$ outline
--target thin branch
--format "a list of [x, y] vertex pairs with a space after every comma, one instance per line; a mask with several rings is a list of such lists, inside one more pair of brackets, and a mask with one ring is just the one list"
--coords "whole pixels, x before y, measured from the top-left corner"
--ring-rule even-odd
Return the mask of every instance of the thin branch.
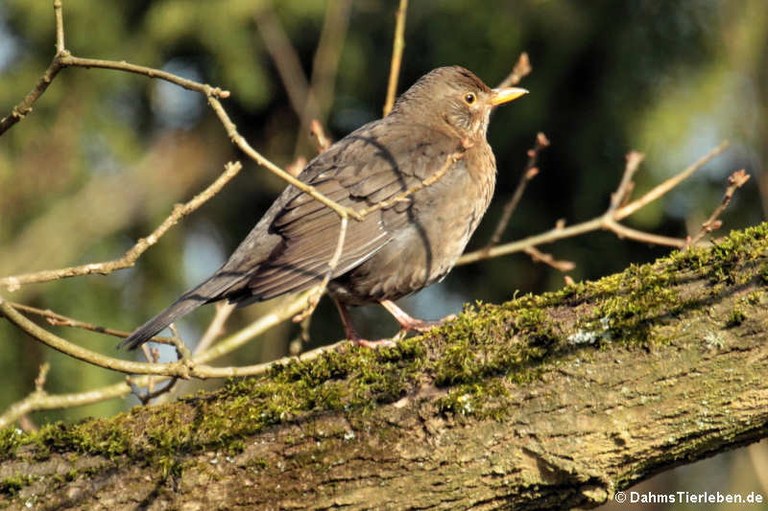
[[648, 192], [639, 199], [616, 210], [615, 217], [617, 221], [627, 217], [648, 204], [656, 200], [667, 193], [698, 170], [705, 164], [725, 151], [729, 145], [728, 140], [723, 142], [703, 156], [680, 173], [665, 181]]
[[132, 267], [140, 256], [160, 239], [166, 232], [183, 218], [197, 209], [215, 195], [231, 180], [238, 174], [242, 167], [241, 162], [230, 162], [225, 165], [223, 173], [211, 184], [187, 203], [175, 206], [172, 213], [148, 236], [141, 239], [120, 258], [109, 261], [82, 265], [53, 270], [49, 270], [0, 278], [0, 286], [4, 286], [10, 291], [14, 291], [26, 284], [44, 282], [77, 276], [93, 274], [106, 274], [121, 269]]
[[630, 194], [634, 187], [633, 180], [634, 175], [637, 171], [645, 156], [644, 154], [636, 151], [632, 151], [626, 155], [626, 160], [625, 170], [620, 183], [615, 192], [611, 194], [611, 202], [607, 214], [613, 214], [614, 211], [628, 200]]
[[383, 110], [383, 115], [386, 116], [393, 108], [397, 91], [397, 88], [405, 43], [404, 34], [407, 10], [408, 6], [408, 0], [400, 0], [399, 6], [396, 15], [396, 23], [393, 43], [393, 47], [388, 84], [387, 94]]
[[51, 333], [32, 322], [15, 309], [6, 301], [0, 298], [0, 313], [9, 321], [23, 331], [52, 348], [60, 352], [87, 363], [108, 369], [129, 374], [155, 374], [182, 377], [187, 379], [190, 375], [190, 368], [185, 364], [176, 363], [168, 364], [156, 364], [127, 361], [106, 356], [73, 344]]
[[56, 50], [57, 54], [61, 54], [66, 50], [62, 6], [61, 0], [54, 0], [53, 4], [55, 21], [56, 41]]
[[134, 378], [129, 377], [125, 380], [130, 389], [130, 393], [137, 397], [143, 405], [147, 405], [153, 400], [161, 396], [170, 394], [176, 386], [179, 380], [177, 377], [163, 380], [163, 382], [168, 382], [163, 386], [159, 386], [155, 388], [152, 386], [147, 387], [146, 390], [136, 382]]
[[315, 142], [317, 149], [318, 154], [323, 152], [329, 148], [332, 144], [331, 140], [326, 134], [322, 124], [317, 119], [313, 119], [310, 126], [310, 132], [311, 136]]
[[602, 220], [602, 228], [611, 231], [618, 237], [622, 239], [629, 239], [640, 242], [656, 245], [666, 246], [674, 248], [683, 248], [686, 243], [684, 239], [665, 236], [638, 230], [626, 226], [617, 222], [611, 217], [604, 217]]
[[348, 30], [351, 0], [336, 0], [328, 2], [322, 28], [313, 60], [311, 82], [302, 113], [300, 129], [296, 147], [296, 155], [303, 145], [306, 132], [310, 127], [311, 119], [318, 119], [318, 122], [325, 122], [333, 100], [336, 78], [341, 55]]
[[[41, 309], [27, 305], [11, 302], [11, 306], [18, 310], [44, 318], [50, 325], [76, 328], [84, 330], [108, 335], [120, 338], [125, 338], [129, 336], [131, 332], [104, 327], [103, 326], [81, 321], [70, 317], [59, 314], [48, 309]], [[153, 338], [153, 342], [164, 344], [172, 344], [171, 338], [158, 336]]]
[[303, 310], [306, 306], [310, 291], [305, 291], [280, 302], [277, 306], [248, 325], [244, 328], [221, 340], [205, 351], [193, 357], [194, 363], [207, 363], [212, 361], [232, 352], [254, 338], [262, 334], [275, 326], [288, 320]]
[[638, 210], [663, 196], [684, 180], [700, 169], [707, 163], [726, 150], [729, 144], [727, 140], [711, 150], [705, 155], [676, 175], [667, 180], [632, 202], [615, 210], [609, 215], [605, 213], [591, 220], [567, 227], [559, 223], [554, 229], [520, 240], [504, 244], [494, 247], [489, 250], [481, 249], [464, 255], [457, 261], [457, 265], [469, 264], [483, 260], [519, 252], [529, 247], [550, 243], [563, 239], [602, 229], [611, 231], [621, 236], [651, 243], [659, 243], [671, 246], [681, 247], [685, 244], [684, 240], [662, 237], [621, 226], [618, 222], [634, 213]]
[[706, 234], [718, 229], [722, 226], [722, 222], [719, 218], [731, 202], [733, 196], [736, 191], [749, 181], [750, 177], [743, 168], [731, 174], [728, 179], [728, 185], [720, 204], [713, 212], [707, 220], [703, 223], [699, 232], [693, 238], [688, 241], [688, 246], [696, 245]]
[[336, 212], [341, 217], [350, 217], [356, 220], [362, 220], [362, 216], [352, 209], [342, 206], [320, 193], [312, 186], [306, 184], [268, 160], [252, 147], [242, 135], [237, 131], [236, 126], [231, 119], [217, 98], [209, 96], [207, 100], [223, 125], [231, 141], [250, 158], [258, 164], [278, 176], [291, 185], [302, 191]]
[[127, 374], [154, 375], [186, 379], [195, 378], [201, 379], [246, 376], [261, 374], [275, 362], [242, 367], [213, 367], [203, 364], [208, 360], [221, 356], [250, 339], [253, 332], [281, 322], [304, 309], [309, 293], [304, 293], [299, 300], [289, 302], [288, 307], [263, 317], [231, 338], [221, 342], [197, 357], [189, 359], [182, 352], [182, 359], [177, 362], [164, 364], [127, 361], [102, 355], [74, 344], [47, 331], [28, 319], [15, 309], [6, 301], [0, 299], [0, 314], [21, 330], [50, 347], [64, 354], [93, 365], [107, 369]]
[[307, 308], [293, 318], [294, 322], [298, 323], [302, 322], [313, 314], [319, 303], [320, 299], [325, 292], [327, 287], [340, 260], [345, 242], [348, 226], [348, 220], [345, 216], [340, 219], [340, 229], [335, 249], [328, 263], [328, 268], [320, 284], [313, 289], [307, 301]]
[[486, 247], [487, 250], [498, 243], [507, 227], [514, 211], [517, 207], [524, 193], [528, 183], [539, 173], [539, 169], [537, 165], [539, 155], [542, 150], [549, 147], [550, 143], [544, 132], [539, 132], [536, 137], [535, 145], [527, 152], [528, 160], [526, 166], [522, 175], [512, 196], [504, 206], [501, 217]]
[[14, 106], [9, 114], [0, 120], [0, 136], [14, 125], [20, 121], [33, 110], [33, 105], [42, 95], [47, 89], [62, 67], [57, 58], [55, 57], [33, 89], [27, 94], [21, 102]]
[[547, 265], [561, 272], [565, 272], [572, 271], [576, 266], [574, 262], [565, 260], [557, 260], [551, 254], [545, 253], [534, 247], [528, 247], [523, 251], [530, 256], [534, 262], [539, 262]]
[[107, 69], [121, 71], [144, 76], [155, 79], [160, 79], [179, 86], [188, 90], [200, 93], [206, 96], [210, 96], [225, 99], [230, 96], [230, 92], [226, 90], [206, 84], [183, 78], [179, 76], [162, 70], [134, 64], [123, 61], [116, 61], [76, 57], [68, 53], [59, 56], [59, 61], [63, 67], [75, 67]]
[[40, 365], [39, 373], [34, 382], [35, 384], [35, 392], [44, 392], [44, 388], [48, 373], [50, 369], [50, 364], [46, 362]]
[[[317, 111], [313, 111], [310, 107], [308, 97], [310, 86], [302, 68], [299, 56], [274, 12], [272, 5], [268, 4], [258, 11], [254, 17], [258, 31], [271, 58], [286, 91], [291, 106], [303, 125], [305, 115], [309, 115], [309, 119], [318, 115]], [[315, 106], [313, 101], [311, 106]]]
[[224, 331], [224, 325], [236, 308], [236, 305], [226, 302], [216, 302], [216, 311], [214, 317], [209, 324], [206, 330], [198, 342], [195, 346], [193, 354], [196, 355], [206, 351], [209, 347]]
[[497, 87], [502, 88], [518, 85], [522, 80], [526, 76], [532, 72], [532, 69], [527, 52], [522, 52], [511, 72]]
[[464, 157], [464, 150], [463, 148], [448, 155], [444, 163], [437, 171], [408, 189], [386, 200], [381, 201], [369, 207], [364, 208], [356, 211], [360, 216], [364, 217], [376, 211], [390, 207], [397, 203], [408, 199], [409, 196], [426, 187], [430, 186], [442, 178], [455, 163]]
[[47, 89], [63, 66], [60, 60], [61, 56], [66, 53], [64, 42], [64, 30], [62, 8], [61, 0], [54, 0], [53, 4], [56, 30], [56, 54], [38, 82], [35, 86], [24, 98], [21, 102], [14, 106], [9, 114], [0, 120], [0, 136], [25, 117], [32, 111], [34, 103], [38, 100]]

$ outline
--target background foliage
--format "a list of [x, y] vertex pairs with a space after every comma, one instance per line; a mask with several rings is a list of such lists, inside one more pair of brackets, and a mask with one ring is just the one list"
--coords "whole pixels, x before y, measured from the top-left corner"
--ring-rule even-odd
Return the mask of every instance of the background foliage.
[[[537, 130], [546, 132], [553, 144], [541, 156], [542, 172], [530, 186], [507, 234], [509, 240], [551, 228], [560, 217], [573, 223], [602, 213], [623, 171], [624, 155], [632, 148], [648, 154], [637, 182], [640, 192], [676, 172], [725, 138], [733, 142], [732, 149], [661, 204], [651, 206], [629, 222], [636, 227], [675, 237], [694, 232], [720, 199], [728, 173], [743, 166], [754, 177], [725, 215], [726, 229], [755, 224], [768, 213], [768, 174], [765, 170], [768, 108], [768, 24], [762, 0], [589, 2], [444, 0], [439, 2], [413, 2], [409, 10], [400, 91], [433, 67], [460, 63], [493, 85], [506, 76], [521, 51], [528, 51], [535, 71], [523, 82], [532, 94], [496, 112], [488, 136], [498, 158], [499, 178], [496, 199], [472, 246], [487, 241], [502, 204], [516, 184]], [[116, 257], [220, 172], [226, 160], [239, 157], [200, 96], [158, 81], [102, 70], [65, 69], [28, 118], [0, 138], [0, 276]], [[231, 90], [226, 106], [250, 143], [282, 166], [314, 151], [264, 41], [265, 23], [277, 24], [297, 53], [301, 69], [320, 84], [315, 112], [335, 139], [381, 115], [389, 66], [396, 2], [367, 0], [326, 2], [318, 0], [106, 1], [66, 0], [64, 7], [68, 47], [78, 56], [130, 61], [163, 69]], [[249, 163], [236, 182], [153, 247], [131, 271], [26, 287], [9, 298], [95, 323], [130, 330], [215, 269], [261, 215], [284, 185]], [[415, 314], [435, 318], [459, 310], [466, 300], [505, 301], [517, 293], [538, 292], [562, 286], [562, 275], [519, 254], [457, 269], [445, 282], [403, 302]], [[0, 5], [0, 111], [5, 115], [34, 85], [54, 53], [52, 3], [7, 0]], [[121, 376], [81, 365], [28, 341], [22, 334], [0, 321], [0, 409], [29, 393], [41, 362], [52, 362], [47, 388], [53, 392], [77, 391], [120, 380]], [[543, 248], [578, 264], [570, 274], [575, 280], [599, 277], [666, 253], [665, 249], [620, 240], [600, 232]], [[288, 324], [228, 362], [242, 364], [282, 355], [298, 329]], [[342, 335], [333, 307], [324, 302], [312, 320], [312, 343], [326, 343]], [[38, 421], [115, 413], [133, 402], [112, 402], [85, 408], [36, 415]], [[356, 315], [368, 335], [391, 335], [395, 325], [377, 309], [364, 307]], [[339, 49], [337, 70], [314, 55], [327, 23]], [[85, 344], [110, 349], [114, 341], [97, 335], [61, 329], [60, 333]], [[194, 339], [211, 316], [208, 309], [183, 322], [184, 338]], [[689, 468], [681, 475], [748, 464], [744, 453], [731, 454], [714, 469]], [[243, 324], [274, 304], [264, 304], [237, 312], [232, 324]]]

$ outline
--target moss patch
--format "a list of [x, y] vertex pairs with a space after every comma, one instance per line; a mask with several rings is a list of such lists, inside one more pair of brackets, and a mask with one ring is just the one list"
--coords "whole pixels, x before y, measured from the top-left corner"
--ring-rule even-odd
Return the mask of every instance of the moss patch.
[[36, 477], [30, 476], [23, 476], [10, 477], [0, 480], [0, 494], [11, 496], [15, 495], [25, 487], [33, 483]]

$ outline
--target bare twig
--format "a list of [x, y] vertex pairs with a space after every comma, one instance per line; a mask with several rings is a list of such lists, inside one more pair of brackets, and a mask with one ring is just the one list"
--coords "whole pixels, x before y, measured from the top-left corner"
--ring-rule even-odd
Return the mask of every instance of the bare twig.
[[574, 262], [565, 260], [557, 260], [551, 254], [545, 253], [534, 247], [528, 247], [523, 251], [530, 256], [534, 262], [538, 262], [549, 265], [551, 267], [561, 272], [565, 272], [572, 271], [576, 266]]
[[537, 163], [539, 153], [551, 144], [544, 133], [539, 132], [536, 137], [535, 145], [527, 152], [528, 160], [526, 166], [522, 175], [512, 196], [504, 206], [501, 217], [486, 247], [487, 250], [498, 243], [507, 227], [514, 211], [517, 207], [524, 193], [528, 183], [540, 172]]
[[620, 220], [629, 216], [641, 208], [663, 196], [697, 171], [705, 164], [726, 150], [730, 145], [728, 141], [723, 142], [683, 170], [683, 171], [658, 185], [638, 199], [616, 210], [616, 220]]
[[25, 317], [7, 302], [0, 298], [0, 313], [9, 321], [23, 331], [52, 348], [79, 360], [108, 369], [129, 374], [156, 374], [188, 378], [190, 374], [189, 366], [179, 363], [169, 364], [155, 364], [126, 361], [105, 356], [73, 344], [55, 335], [40, 327]]
[[34, 382], [35, 384], [35, 392], [44, 392], [44, 388], [48, 373], [50, 369], [50, 364], [46, 362], [41, 365], [39, 369], [39, 373]]
[[489, 250], [481, 249], [464, 255], [458, 260], [457, 265], [469, 264], [486, 259], [519, 252], [529, 247], [550, 243], [563, 239], [602, 229], [611, 231], [621, 236], [649, 243], [659, 243], [680, 248], [685, 245], [685, 241], [680, 239], [663, 237], [639, 231], [622, 226], [618, 222], [634, 213], [638, 210], [663, 196], [685, 179], [700, 169], [707, 163], [727, 149], [729, 144], [727, 140], [711, 150], [705, 155], [679, 173], [660, 184], [639, 198], [613, 211], [610, 215], [604, 214], [591, 220], [567, 227], [559, 223], [554, 229], [520, 240], [504, 244], [494, 247]]
[[464, 156], [464, 150], [463, 148], [448, 155], [444, 163], [437, 171], [408, 189], [388, 199], [379, 202], [369, 207], [358, 210], [356, 211], [360, 216], [364, 217], [376, 211], [388, 208], [401, 201], [408, 200], [408, 197], [426, 187], [430, 186], [442, 178], [452, 166]]
[[64, 67], [101, 68], [126, 72], [163, 80], [181, 87], [188, 90], [200, 93], [206, 96], [225, 99], [230, 96], [230, 92], [220, 88], [186, 79], [179, 76], [162, 70], [134, 64], [123, 61], [116, 61], [86, 58], [77, 57], [72, 55], [66, 51], [58, 55], [59, 62]]
[[267, 159], [254, 149], [238, 131], [235, 125], [217, 98], [209, 96], [208, 99], [210, 105], [223, 125], [231, 141], [241, 150], [253, 160], [261, 166], [280, 177], [285, 181], [302, 191], [336, 212], [339, 216], [344, 217], [348, 216], [356, 220], [362, 220], [362, 217], [355, 211], [340, 205], [334, 201], [324, 196], [313, 187], [304, 183], [294, 176], [279, 167]]
[[0, 136], [31, 112], [34, 104], [47, 89], [62, 67], [56, 58], [55, 58], [38, 81], [34, 88], [25, 96], [23, 100], [13, 107], [10, 113], [6, 116], [0, 119]]
[[267, 4], [254, 15], [258, 31], [273, 62], [285, 89], [292, 108], [300, 119], [300, 123], [304, 124], [304, 114], [310, 119], [318, 115], [315, 102], [308, 100], [310, 86], [301, 65], [299, 56], [284, 30], [271, 5]]
[[743, 168], [731, 174], [728, 179], [728, 185], [721, 202], [706, 221], [702, 225], [700, 231], [692, 238], [687, 243], [688, 246], [692, 246], [699, 242], [707, 234], [722, 227], [722, 222], [719, 218], [731, 202], [733, 196], [736, 191], [749, 181], [750, 177]]
[[320, 299], [325, 292], [328, 284], [332, 277], [340, 260], [342, 254], [348, 227], [348, 218], [342, 217], [340, 221], [340, 229], [335, 249], [328, 263], [328, 268], [320, 284], [313, 289], [307, 301], [307, 308], [293, 318], [294, 322], [298, 323], [302, 322], [313, 314], [318, 304]]
[[501, 88], [515, 86], [519, 84], [523, 78], [532, 72], [532, 69], [527, 52], [522, 52], [511, 72], [497, 87]]
[[5, 286], [9, 291], [13, 291], [26, 284], [44, 282], [77, 276], [93, 274], [104, 274], [133, 266], [135, 262], [144, 252], [158, 241], [167, 231], [184, 217], [196, 210], [216, 194], [232, 179], [238, 174], [242, 167], [240, 162], [230, 162], [225, 166], [225, 170], [214, 182], [188, 202], [182, 205], [177, 205], [172, 212], [150, 235], [141, 239], [120, 258], [109, 261], [82, 265], [53, 270], [49, 270], [7, 277], [0, 278], [0, 286]]
[[335, 0], [328, 3], [324, 20], [313, 61], [311, 83], [301, 117], [301, 124], [296, 146], [296, 155], [303, 145], [305, 135], [307, 130], [311, 125], [310, 121], [314, 119], [322, 124], [326, 121], [334, 96], [335, 83], [342, 51], [348, 29], [351, 0]]
[[307, 296], [311, 293], [304, 293], [294, 301], [288, 302], [285, 308], [262, 317], [247, 328], [215, 345], [209, 350], [194, 358], [183, 358], [176, 362], [164, 364], [127, 361], [102, 355], [69, 342], [41, 328], [12, 307], [8, 302], [0, 299], [0, 313], [10, 322], [21, 330], [52, 348], [64, 354], [93, 365], [127, 374], [154, 375], [186, 379], [195, 378], [201, 379], [216, 378], [224, 378], [259, 374], [268, 369], [269, 364], [259, 364], [254, 366], [236, 367], [212, 367], [204, 364], [209, 360], [219, 357], [252, 338], [255, 332], [260, 332], [295, 315], [306, 307]]
[[606, 214], [611, 214], [619, 207], [627, 202], [634, 187], [633, 178], [646, 155], [636, 151], [632, 151], [626, 155], [626, 161], [625, 170], [620, 183], [615, 192], [611, 194], [611, 200], [609, 208]]
[[391, 61], [386, 100], [383, 109], [383, 115], [386, 116], [393, 108], [395, 101], [399, 76], [405, 44], [404, 34], [407, 10], [408, 6], [408, 0], [400, 0], [399, 6], [396, 15], [396, 23], [393, 44], [393, 51]]
[[54, 10], [55, 25], [56, 35], [56, 49], [57, 53], [65, 52], [65, 39], [63, 18], [62, 5], [61, 0], [54, 0], [53, 4]]
[[[109, 335], [114, 337], [123, 338], [128, 337], [131, 332], [109, 328], [78, 320], [56, 313], [50, 310], [46, 310], [18, 303], [10, 303], [16, 309], [31, 314], [42, 317], [51, 325], [77, 328], [88, 331]], [[171, 338], [158, 336], [153, 338], [153, 342], [164, 344], [171, 344]]]
[[321, 153], [328, 149], [332, 144], [331, 140], [326, 134], [322, 124], [317, 119], [313, 119], [310, 126], [310, 133], [316, 145], [318, 153]]
[[148, 404], [153, 400], [161, 396], [170, 394], [180, 379], [175, 377], [167, 379], [163, 379], [160, 383], [167, 382], [164, 386], [158, 386], [155, 389], [155, 382], [151, 379], [155, 376], [145, 377], [149, 381], [148, 385], [140, 385], [141, 378], [127, 377], [125, 381], [131, 393], [144, 405]]
[[237, 306], [225, 301], [216, 303], [216, 311], [214, 316], [200, 340], [194, 348], [193, 354], [197, 355], [205, 351], [224, 331], [224, 325]]

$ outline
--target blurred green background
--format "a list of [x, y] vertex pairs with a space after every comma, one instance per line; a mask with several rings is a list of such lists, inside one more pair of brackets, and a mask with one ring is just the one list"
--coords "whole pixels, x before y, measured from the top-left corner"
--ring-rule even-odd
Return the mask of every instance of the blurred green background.
[[[412, 1], [408, 14], [400, 92], [433, 67], [455, 64], [466, 66], [492, 86], [507, 76], [521, 51], [528, 51], [534, 72], [522, 83], [532, 94], [496, 112], [488, 135], [497, 157], [499, 178], [495, 201], [470, 247], [481, 246], [489, 237], [502, 206], [514, 189], [537, 131], [545, 132], [553, 144], [540, 157], [541, 174], [532, 182], [504, 238], [517, 239], [551, 228], [559, 218], [574, 223], [602, 214], [622, 174], [625, 153], [634, 148], [648, 155], [637, 178], [639, 194], [682, 169], [724, 139], [732, 140], [731, 149], [660, 203], [653, 204], [629, 220], [630, 226], [674, 237], [694, 232], [720, 201], [728, 174], [744, 167], [753, 177], [724, 215], [725, 230], [759, 223], [768, 213], [768, 174], [764, 167], [768, 150], [768, 18], [763, 0], [631, 1]], [[202, 97], [156, 80], [106, 70], [64, 69], [27, 118], [0, 138], [0, 276], [116, 258], [167, 216], [173, 204], [187, 200], [220, 173], [226, 160], [240, 157]], [[159, 68], [232, 91], [224, 105], [252, 146], [282, 166], [313, 154], [306, 122], [318, 117], [335, 139], [381, 115], [390, 63], [396, 1], [244, 0], [64, 1], [67, 47], [77, 56], [128, 61]], [[246, 161], [246, 169], [221, 194], [170, 232], [130, 270], [25, 287], [4, 297], [105, 326], [130, 330], [212, 272], [244, 236], [284, 186], [278, 179]], [[467, 300], [502, 302], [516, 294], [560, 288], [564, 275], [518, 254], [456, 269], [444, 282], [402, 302], [413, 314], [434, 318], [458, 311]], [[5, 115], [35, 84], [55, 52], [52, 1], [6, 0], [0, 4], [0, 115]], [[122, 380], [122, 376], [89, 367], [49, 351], [0, 321], [0, 410], [31, 392], [40, 363], [52, 363], [46, 389], [54, 393], [82, 391]], [[768, 495], [768, 449], [764, 443], [662, 475], [646, 484], [694, 491], [739, 488]], [[577, 264], [573, 279], [593, 279], [668, 253], [668, 249], [621, 240], [608, 233], [596, 233], [540, 248]], [[285, 324], [221, 363], [242, 365], [283, 355], [299, 328]], [[332, 306], [323, 301], [311, 326], [311, 345], [336, 341], [343, 333]], [[137, 402], [132, 398], [76, 409], [33, 415], [34, 422], [112, 414]], [[391, 335], [396, 327], [386, 314], [369, 306], [354, 313], [364, 334]], [[53, 329], [72, 340], [113, 354], [114, 339], [70, 329]], [[195, 340], [213, 314], [210, 306], [181, 322], [183, 337]], [[275, 305], [267, 302], [237, 312], [228, 325], [231, 332]]]

